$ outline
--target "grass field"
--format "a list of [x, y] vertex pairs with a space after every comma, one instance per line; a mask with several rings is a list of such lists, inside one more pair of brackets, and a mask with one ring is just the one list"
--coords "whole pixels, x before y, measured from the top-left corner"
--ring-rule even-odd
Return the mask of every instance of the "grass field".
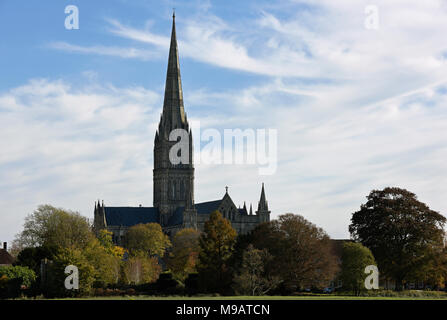
[[76, 299], [68, 298], [68, 300], [178, 300], [182, 301], [195, 300], [447, 300], [447, 296], [439, 297], [411, 297], [407, 296], [397, 297], [365, 297], [349, 296], [327, 295], [313, 295], [311, 296], [217, 296], [202, 296], [198, 297], [172, 296], [165, 297], [163, 296], [122, 296], [100, 297], [89, 297]]

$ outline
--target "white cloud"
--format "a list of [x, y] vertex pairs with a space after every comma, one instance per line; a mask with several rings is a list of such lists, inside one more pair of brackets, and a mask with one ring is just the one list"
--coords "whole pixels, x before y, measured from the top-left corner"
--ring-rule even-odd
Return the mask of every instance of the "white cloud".
[[[247, 88], [239, 92], [219, 93], [219, 99], [213, 97], [215, 118], [224, 118], [224, 106], [234, 105], [239, 111], [225, 121], [220, 121], [220, 126], [263, 127], [277, 128], [279, 141], [278, 152], [279, 161], [277, 173], [269, 177], [260, 177], [254, 167], [205, 167], [197, 169], [198, 179], [213, 176], [217, 184], [197, 182], [197, 187], [205, 192], [212, 193], [218, 184], [222, 185], [228, 181], [237, 185], [237, 190], [233, 194], [238, 204], [245, 200], [257, 201], [259, 191], [257, 187], [263, 178], [269, 190], [267, 195], [274, 213], [294, 212], [302, 214], [328, 231], [334, 237], [347, 237], [347, 228], [351, 214], [365, 201], [365, 196], [374, 188], [397, 186], [411, 190], [434, 209], [445, 213], [447, 209], [443, 196], [447, 190], [447, 165], [444, 160], [447, 155], [447, 138], [444, 133], [447, 119], [447, 95], [444, 90], [447, 83], [434, 85], [372, 104], [366, 107], [346, 108], [343, 104], [329, 109], [319, 106], [320, 95], [316, 94], [315, 99], [300, 101], [294, 91], [294, 84], [290, 87], [287, 83], [273, 82], [261, 88]], [[251, 96], [248, 111], [240, 97], [247, 94]], [[328, 94], [330, 100], [331, 92], [321, 91], [322, 96]], [[205, 92], [198, 96], [207, 101]], [[286, 99], [283, 92], [288, 92]], [[201, 121], [202, 127], [207, 122]]]
[[94, 54], [110, 56], [115, 56], [123, 58], [137, 58], [143, 60], [149, 60], [160, 57], [158, 53], [153, 51], [129, 47], [123, 48], [124, 47], [97, 46], [83, 46], [75, 45], [65, 42], [54, 42], [49, 44], [49, 47], [55, 49], [74, 53], [89, 54]]
[[[439, 67], [445, 69], [445, 62], [441, 54], [447, 49], [443, 42], [444, 31], [447, 27], [447, 10], [443, 1], [432, 0], [421, 3], [378, 1], [380, 28], [376, 30], [366, 30], [364, 26], [366, 1], [344, 1], [336, 3], [329, 1], [297, 1], [298, 5], [305, 4], [315, 7], [315, 12], [297, 8], [296, 13], [287, 12], [289, 18], [280, 18], [267, 10], [262, 10], [259, 19], [234, 26], [209, 12], [201, 12], [189, 19], [179, 19], [177, 33], [182, 56], [221, 67], [272, 76], [291, 77], [308, 77], [359, 80], [379, 80], [379, 76], [392, 69], [394, 73], [411, 72], [436, 72], [439, 76], [443, 74]], [[115, 19], [108, 19], [110, 33], [143, 44], [150, 45], [152, 50], [164, 52], [169, 46], [169, 33], [160, 35], [150, 31], [149, 26], [141, 29], [124, 25]], [[144, 59], [149, 58], [132, 47], [126, 48], [87, 47], [75, 46], [64, 43], [58, 45], [63, 49], [88, 53], [106, 54]]]
[[[256, 209], [261, 181], [266, 183], [267, 197], [274, 215], [286, 212], [296, 212], [323, 227], [334, 237], [346, 237], [350, 214], [357, 209], [371, 189], [390, 185], [404, 187], [414, 192], [434, 209], [445, 213], [447, 209], [443, 196], [447, 191], [447, 138], [445, 134], [447, 95], [445, 32], [447, 28], [447, 8], [443, 1], [376, 1], [380, 16], [379, 30], [366, 30], [363, 26], [365, 1], [296, 1], [297, 9], [280, 13], [265, 7], [255, 21], [246, 20], [242, 28], [204, 11], [189, 19], [178, 19], [177, 32], [181, 56], [224, 68], [265, 75], [263, 84], [216, 92], [208, 88], [185, 92], [185, 105], [189, 120], [200, 120], [203, 127], [228, 128], [278, 128], [279, 162], [277, 174], [267, 177], [260, 177], [256, 166], [196, 166], [196, 202], [220, 198], [227, 184], [236, 203], [252, 202]], [[25, 214], [44, 201], [74, 209], [91, 216], [92, 203], [98, 196], [110, 205], [152, 205], [152, 141], [161, 106], [161, 94], [142, 88], [119, 88], [94, 84], [79, 89], [64, 81], [35, 80], [0, 95], [1, 127], [0, 146], [5, 152], [0, 155], [0, 195], [4, 210], [15, 212], [0, 231], [8, 234], [11, 225], [20, 224]], [[161, 52], [165, 60], [170, 34], [157, 35], [147, 27], [141, 29], [124, 25], [116, 20], [109, 20], [111, 34], [130, 40], [141, 49], [128, 52], [126, 47], [82, 46], [65, 43], [53, 46], [59, 49], [87, 54], [106, 54], [126, 58], [151, 59]], [[299, 9], [303, 4], [315, 6], [314, 10]]]
[[150, 185], [150, 177], [142, 178], [142, 171], [150, 175], [151, 169], [151, 159], [150, 144], [153, 139], [153, 129], [158, 118], [150, 116], [156, 102], [160, 106], [160, 95], [144, 88], [116, 88], [112, 86], [92, 86], [78, 87], [62, 81], [53, 81], [38, 79], [0, 94], [0, 124], [2, 131], [0, 138], [0, 147], [2, 151], [0, 158], [0, 201], [7, 216], [13, 223], [0, 224], [0, 234], [11, 237], [19, 231], [17, 226], [21, 225], [24, 217], [42, 203], [49, 203], [79, 210], [87, 216], [91, 215], [90, 209], [96, 197], [111, 199], [127, 204], [145, 200], [141, 192], [135, 191], [135, 187], [126, 185], [125, 189], [131, 192], [124, 199], [118, 196], [123, 191], [115, 192], [124, 188], [122, 180], [139, 187], [141, 183]]
[[[349, 109], [340, 108], [329, 117], [325, 116], [325, 109], [317, 109], [312, 105], [289, 104], [296, 95], [284, 83], [274, 82], [260, 88], [246, 88], [239, 92], [220, 92], [214, 100], [217, 110], [228, 104], [234, 104], [236, 108], [244, 103], [239, 97], [249, 92], [259, 112], [244, 112], [228, 117], [222, 111], [209, 117], [200, 109], [186, 106], [190, 121], [198, 119], [204, 128], [265, 127], [277, 128], [279, 140], [279, 161], [277, 173], [272, 176], [258, 176], [258, 166], [238, 165], [196, 165], [196, 202], [220, 198], [227, 184], [237, 205], [252, 203], [256, 208], [261, 181], [266, 183], [267, 195], [274, 216], [286, 212], [300, 213], [327, 230], [335, 237], [346, 236], [350, 213], [357, 208], [371, 189], [392, 185], [402, 186], [415, 192], [437, 210], [446, 211], [442, 196], [446, 192], [447, 176], [440, 174], [446, 171], [447, 142], [444, 134], [447, 96], [438, 86], [367, 108]], [[77, 210], [90, 217], [92, 204], [97, 197], [105, 200], [107, 205], [152, 205], [152, 143], [161, 105], [161, 96], [145, 88], [120, 88], [96, 85], [91, 88], [79, 88], [62, 81], [35, 80], [0, 95], [1, 114], [0, 124], [4, 129], [0, 142], [0, 148], [5, 151], [0, 159], [2, 199], [6, 211], [20, 210], [13, 215], [7, 215], [16, 225], [20, 224], [25, 214], [31, 212], [38, 204], [47, 202]], [[192, 97], [203, 97], [204, 91], [191, 93]], [[291, 92], [286, 100], [276, 92]], [[9, 228], [1, 231], [4, 235], [12, 232]], [[275, 108], [271, 108], [270, 101], [275, 101]]]

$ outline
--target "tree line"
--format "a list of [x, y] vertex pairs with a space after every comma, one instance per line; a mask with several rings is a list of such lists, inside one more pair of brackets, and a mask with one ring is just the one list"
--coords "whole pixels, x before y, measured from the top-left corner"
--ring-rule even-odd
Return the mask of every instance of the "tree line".
[[[111, 294], [195, 294], [248, 295], [288, 295], [305, 291], [321, 291], [336, 279], [342, 283], [339, 290], [357, 294], [364, 290], [365, 265], [377, 265], [383, 278], [395, 280], [397, 290], [402, 290], [404, 284], [413, 281], [422, 281], [437, 289], [443, 288], [447, 274], [447, 254], [444, 243], [444, 230], [445, 218], [418, 200], [414, 194], [404, 189], [386, 188], [382, 190], [373, 190], [359, 210], [353, 213], [349, 229], [352, 239], [337, 247], [325, 231], [299, 215], [290, 213], [281, 215], [276, 219], [259, 225], [249, 234], [237, 235], [230, 222], [217, 211], [213, 212], [204, 226], [203, 232], [193, 229], [182, 229], [170, 239], [156, 222], [129, 227], [123, 248], [113, 244], [111, 232], [104, 230], [94, 233], [87, 219], [76, 212], [45, 205], [41, 206], [25, 219], [24, 228], [13, 243], [16, 256], [14, 266], [0, 268], [0, 294], [3, 298], [24, 295], [54, 297]], [[66, 290], [64, 286], [66, 265], [75, 265], [79, 268], [80, 282], [78, 290]], [[40, 268], [43, 260], [45, 268]]]

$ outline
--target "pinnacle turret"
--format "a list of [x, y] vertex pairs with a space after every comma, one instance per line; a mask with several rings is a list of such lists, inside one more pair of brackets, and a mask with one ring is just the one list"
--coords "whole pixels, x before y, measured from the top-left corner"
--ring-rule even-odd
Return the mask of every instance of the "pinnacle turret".
[[270, 212], [268, 208], [268, 203], [266, 199], [264, 187], [264, 183], [262, 183], [262, 186], [260, 200], [258, 204], [258, 209], [256, 212], [257, 215], [260, 216], [260, 221], [265, 222], [271, 221], [270, 220]]
[[258, 211], [268, 211], [268, 204], [266, 200], [265, 192], [264, 187], [264, 183], [262, 183], [262, 186], [260, 200], [258, 204]]

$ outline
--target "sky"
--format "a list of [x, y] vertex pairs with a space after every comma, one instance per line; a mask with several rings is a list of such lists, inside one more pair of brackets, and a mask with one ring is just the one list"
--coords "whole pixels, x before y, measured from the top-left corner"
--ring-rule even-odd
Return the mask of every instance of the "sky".
[[[263, 181], [272, 219], [285, 212], [299, 214], [322, 228], [333, 238], [347, 238], [351, 214], [358, 210], [371, 190], [394, 186], [412, 191], [433, 210], [447, 215], [447, 41], [447, 2], [440, 0], [350, 0], [230, 1], [46, 0], [42, 1], [0, 0], [0, 226], [0, 240], [10, 242], [22, 229], [24, 218], [43, 203], [76, 211], [92, 220], [95, 200], [102, 199], [107, 206], [152, 206], [153, 139], [162, 109], [173, 7], [175, 11], [185, 109], [191, 125], [200, 123], [200, 129], [277, 129], [277, 168], [273, 175], [260, 175], [257, 164], [196, 164], [195, 169], [195, 202], [221, 199], [227, 186], [236, 206], [252, 203], [256, 210]], [[79, 29], [65, 29], [65, 7], [74, 4], [79, 11]]]

